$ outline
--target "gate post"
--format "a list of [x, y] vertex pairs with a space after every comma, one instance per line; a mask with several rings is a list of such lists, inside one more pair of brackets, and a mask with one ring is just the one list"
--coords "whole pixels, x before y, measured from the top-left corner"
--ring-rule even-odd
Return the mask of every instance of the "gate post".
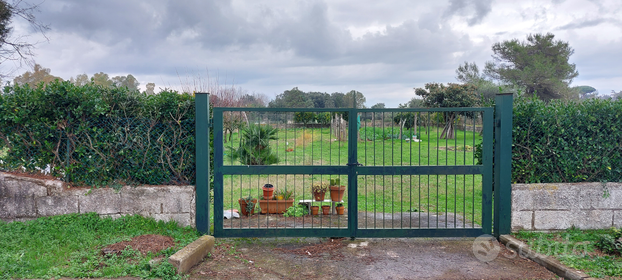
[[195, 93], [195, 174], [196, 178], [195, 199], [196, 212], [195, 219], [195, 225], [197, 230], [204, 234], [208, 234], [210, 229], [209, 211], [210, 205], [210, 200], [209, 195], [210, 191], [209, 178], [210, 180], [209, 135], [209, 93]]
[[511, 176], [512, 150], [513, 106], [513, 93], [502, 93], [496, 95], [495, 102], [495, 133], [494, 156], [494, 205], [493, 234], [497, 237], [504, 234], [509, 234], [511, 231]]

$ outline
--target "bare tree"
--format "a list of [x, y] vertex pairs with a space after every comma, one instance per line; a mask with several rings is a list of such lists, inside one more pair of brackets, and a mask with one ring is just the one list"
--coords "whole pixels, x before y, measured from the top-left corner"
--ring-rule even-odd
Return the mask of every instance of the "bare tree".
[[[45, 31], [49, 30], [49, 26], [41, 23], [36, 20], [34, 13], [39, 11], [39, 4], [32, 5], [20, 0], [13, 0], [11, 4], [4, 0], [0, 0], [0, 64], [9, 61], [16, 61], [20, 66], [24, 63], [29, 66], [34, 67], [35, 64], [32, 58], [34, 55], [33, 51], [34, 47], [37, 43], [33, 43], [26, 40], [28, 36], [22, 35], [13, 36], [13, 28], [10, 26], [14, 18], [20, 18], [29, 23], [32, 28], [43, 35], [45, 40], [49, 40], [45, 35]], [[10, 75], [5, 73], [0, 73], [0, 77], [6, 77]]]

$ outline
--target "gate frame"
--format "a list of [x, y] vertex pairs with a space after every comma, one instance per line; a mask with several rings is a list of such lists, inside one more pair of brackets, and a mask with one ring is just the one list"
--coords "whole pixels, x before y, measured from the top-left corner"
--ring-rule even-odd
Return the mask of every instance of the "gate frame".
[[[357, 211], [348, 211], [348, 229], [319, 229], [315, 228], [295, 229], [262, 229], [251, 236], [260, 237], [287, 236], [295, 237], [300, 236], [382, 237], [406, 237], [429, 236], [440, 237], [463, 236], [477, 236], [483, 234], [492, 234], [497, 237], [511, 232], [511, 166], [513, 93], [502, 93], [495, 96], [494, 117], [482, 118], [486, 122], [494, 122], [488, 126], [493, 128], [484, 131], [484, 144], [490, 145], [492, 149], [482, 149], [483, 168], [482, 175], [482, 208], [492, 204], [493, 214], [483, 208], [482, 217], [482, 228], [470, 229], [444, 229], [440, 228], [418, 229], [390, 229], [381, 231], [373, 229], [358, 229], [358, 207], [356, 199], [348, 200], [348, 209], [353, 209]], [[209, 117], [209, 93], [195, 93], [196, 184], [196, 227], [199, 232], [210, 234], [210, 187], [209, 176], [210, 161], [209, 139], [210, 127], [214, 126], [214, 140], [222, 138], [222, 124], [214, 124]], [[358, 173], [357, 148], [358, 130], [348, 128], [348, 167], [330, 166], [336, 172], [328, 172], [318, 170], [329, 166], [314, 166], [318, 174], [335, 174], [348, 175], [348, 192], [357, 194]], [[294, 166], [274, 166], [279, 169], [290, 169], [289, 173], [277, 172], [281, 174], [315, 174], [311, 172], [301, 172]], [[223, 219], [214, 219], [214, 235], [219, 235], [223, 229]], [[223, 161], [222, 148], [217, 145], [214, 148], [214, 161], [218, 160]], [[494, 177], [494, 194], [485, 185], [486, 177]], [[214, 217], [223, 215], [222, 203], [215, 202]], [[366, 111], [358, 108], [340, 108], [340, 111], [348, 110], [351, 116], [357, 115], [358, 111]], [[222, 168], [214, 171], [214, 181], [222, 178]], [[488, 143], [486, 135], [494, 131], [494, 143]], [[223, 197], [220, 189], [214, 188], [214, 198]], [[246, 236], [247, 230], [228, 229], [227, 231], [240, 231], [241, 236]], [[330, 111], [335, 109], [313, 109], [313, 111]], [[483, 114], [488, 115], [490, 109], [485, 109]], [[494, 163], [487, 164], [494, 156]], [[266, 165], [265, 169], [277, 170]]]

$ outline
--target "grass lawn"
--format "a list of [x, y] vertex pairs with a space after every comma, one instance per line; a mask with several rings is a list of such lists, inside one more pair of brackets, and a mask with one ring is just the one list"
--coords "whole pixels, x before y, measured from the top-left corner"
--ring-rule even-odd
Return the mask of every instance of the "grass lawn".
[[620, 255], [606, 254], [599, 249], [597, 245], [602, 235], [613, 235], [614, 229], [598, 230], [581, 230], [572, 228], [564, 231], [549, 233], [522, 231], [512, 234], [517, 238], [527, 243], [531, 249], [543, 254], [553, 256], [566, 265], [573, 268], [581, 270], [585, 272], [592, 277], [600, 278], [611, 277], [622, 277], [622, 258]]
[[[174, 268], [165, 260], [152, 265], [148, 262], [155, 257], [168, 257], [181, 248], [195, 240], [199, 235], [195, 230], [189, 227], [183, 228], [178, 226], [173, 222], [166, 223], [139, 216], [127, 216], [114, 220], [107, 218], [103, 219], [94, 213], [87, 214], [72, 214], [41, 218], [32, 221], [7, 223], [0, 221], [0, 279], [20, 278], [32, 278], [47, 279], [61, 277], [82, 278], [131, 276], [145, 278], [158, 278], [173, 279], [178, 277]], [[172, 237], [177, 245], [155, 255], [151, 253], [144, 256], [139, 252], [131, 249], [126, 249], [119, 255], [112, 254], [104, 255], [100, 250], [106, 246], [122, 241], [128, 241], [133, 237], [147, 234], [157, 234]]]
[[[360, 211], [391, 213], [403, 212], [456, 213], [481, 225], [482, 201], [482, 175], [442, 175], [400, 176], [384, 175], [386, 176], [358, 176], [358, 207]], [[435, 127], [423, 127], [419, 129], [418, 142], [395, 139], [396, 128], [374, 128], [368, 127], [360, 130], [360, 138], [368, 141], [358, 140], [358, 161], [365, 166], [417, 166], [440, 165], [476, 165], [473, 153], [473, 147], [482, 142], [482, 137], [476, 132], [456, 130], [456, 139], [439, 139], [443, 128]], [[271, 141], [270, 146], [280, 160], [276, 165], [308, 165], [321, 166], [336, 165], [345, 166], [348, 160], [348, 141], [337, 141], [328, 128], [292, 128], [278, 130], [278, 140]], [[269, 182], [278, 188], [285, 188], [294, 192], [295, 199], [311, 199], [311, 185], [315, 183], [326, 182], [330, 179], [339, 177], [342, 185], [347, 185], [347, 176], [309, 175], [224, 175], [224, 209], [239, 208], [237, 198], [250, 195], [256, 197], [261, 195], [261, 186]], [[234, 133], [230, 141], [224, 144], [224, 165], [242, 165], [231, 157], [230, 148], [236, 148], [239, 142], [239, 133]], [[347, 191], [343, 201], [349, 200]], [[410, 132], [403, 134], [410, 138]]]

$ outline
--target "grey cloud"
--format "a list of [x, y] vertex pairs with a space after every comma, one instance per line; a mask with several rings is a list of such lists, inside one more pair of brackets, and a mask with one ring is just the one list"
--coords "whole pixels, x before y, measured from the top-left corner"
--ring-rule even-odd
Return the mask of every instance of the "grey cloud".
[[445, 18], [449, 18], [455, 16], [461, 16], [466, 17], [467, 22], [469, 26], [472, 26], [478, 24], [491, 12], [492, 8], [492, 0], [450, 0], [449, 7], [444, 11], [443, 16]]
[[581, 20], [580, 20], [566, 24], [562, 26], [557, 28], [557, 30], [566, 30], [583, 28], [587, 27], [591, 27], [599, 25], [602, 23], [607, 22], [607, 20], [602, 18], [597, 19]]

